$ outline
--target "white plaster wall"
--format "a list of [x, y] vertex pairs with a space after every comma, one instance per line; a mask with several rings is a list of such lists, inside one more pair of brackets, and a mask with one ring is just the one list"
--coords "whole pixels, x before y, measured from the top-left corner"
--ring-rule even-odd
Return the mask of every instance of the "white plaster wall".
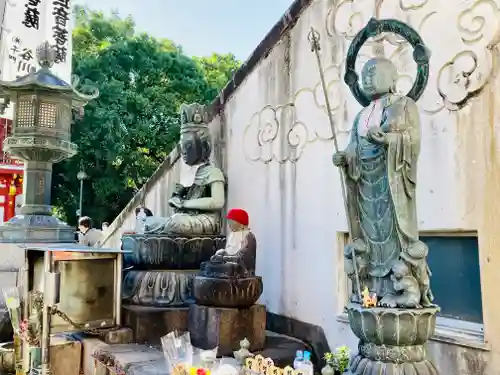
[[[241, 207], [249, 210], [252, 228], [258, 239], [258, 273], [264, 277], [264, 292], [261, 300], [271, 311], [322, 326], [331, 346], [356, 343], [346, 324], [337, 322], [335, 318], [345, 303], [342, 283], [337, 282], [342, 277], [341, 249], [337, 248], [337, 232], [347, 231], [338, 170], [330, 163], [334, 147], [319, 81], [318, 69], [307, 39], [312, 25], [321, 35], [321, 60], [325, 68], [339, 141], [342, 148], [355, 115], [361, 109], [343, 82], [343, 61], [352, 36], [374, 15], [384, 18], [398, 18], [417, 28], [432, 53], [429, 84], [424, 95], [418, 104], [422, 114], [422, 147], [419, 167], [418, 204], [420, 230], [477, 230], [485, 161], [479, 152], [482, 140], [477, 140], [476, 128], [489, 114], [485, 106], [458, 110], [458, 105], [470, 92], [484, 87], [492, 77], [493, 59], [487, 44], [496, 44], [495, 33], [498, 28], [498, 5], [493, 1], [460, 1], [451, 6], [449, 1], [404, 1], [390, 0], [382, 1], [377, 12], [371, 0], [338, 1], [315, 1], [302, 15], [296, 25], [248, 77], [225, 106], [227, 141], [228, 207]], [[408, 90], [416, 70], [409, 54], [404, 52], [392, 57], [401, 73], [400, 90]], [[360, 64], [379, 50], [368, 47], [361, 51]], [[385, 55], [389, 58], [396, 48], [385, 43]], [[484, 22], [472, 17], [484, 17]]]

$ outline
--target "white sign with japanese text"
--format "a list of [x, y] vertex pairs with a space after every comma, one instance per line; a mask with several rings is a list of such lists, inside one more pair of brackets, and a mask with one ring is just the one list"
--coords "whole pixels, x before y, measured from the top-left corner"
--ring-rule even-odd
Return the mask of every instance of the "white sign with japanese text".
[[[69, 83], [71, 79], [71, 39], [72, 23], [71, 0], [5, 0], [0, 2], [3, 12], [0, 11], [3, 21], [0, 33], [0, 79], [6, 81], [13, 80], [20, 76], [28, 74], [30, 70], [39, 68], [36, 61], [36, 48], [46, 40], [56, 49], [57, 59], [51, 71]], [[9, 108], [4, 116], [8, 118], [13, 118]]]

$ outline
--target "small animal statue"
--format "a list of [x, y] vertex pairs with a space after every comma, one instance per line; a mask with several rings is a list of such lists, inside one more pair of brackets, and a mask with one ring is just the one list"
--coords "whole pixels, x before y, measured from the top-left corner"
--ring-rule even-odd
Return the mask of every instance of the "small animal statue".
[[[408, 265], [402, 260], [398, 260], [392, 267], [392, 272], [391, 279], [393, 283], [395, 294], [388, 294], [380, 301], [380, 305], [384, 307], [395, 308], [395, 307], [402, 308], [420, 308], [421, 292], [419, 283], [412, 273]], [[427, 267], [425, 263], [423, 267]]]
[[376, 307], [377, 303], [377, 297], [375, 293], [374, 292], [371, 296], [367, 287], [365, 287], [362, 293], [363, 297], [363, 302], [362, 306], [365, 308], [374, 307]]

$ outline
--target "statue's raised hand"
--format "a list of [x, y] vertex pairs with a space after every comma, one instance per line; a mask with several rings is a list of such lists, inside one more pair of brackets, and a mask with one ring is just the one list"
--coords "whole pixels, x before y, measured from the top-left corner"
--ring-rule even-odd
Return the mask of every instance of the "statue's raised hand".
[[182, 201], [179, 197], [175, 196], [174, 195], [168, 202], [170, 206], [175, 208], [180, 209], [183, 207]]
[[345, 151], [338, 151], [340, 152], [336, 152], [332, 157], [333, 164], [338, 167], [342, 167], [346, 165], [347, 163], [347, 155]]
[[368, 140], [373, 143], [378, 144], [385, 144], [386, 142], [386, 134], [381, 127], [375, 126], [376, 127], [371, 127], [368, 129], [367, 136]]

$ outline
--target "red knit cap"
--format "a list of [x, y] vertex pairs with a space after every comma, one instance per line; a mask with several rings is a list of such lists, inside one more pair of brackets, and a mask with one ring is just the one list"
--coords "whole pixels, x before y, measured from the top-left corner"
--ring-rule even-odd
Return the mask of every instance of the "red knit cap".
[[228, 213], [226, 217], [227, 219], [232, 220], [241, 224], [245, 226], [249, 226], [249, 217], [248, 213], [244, 210], [243, 209], [235, 208], [236, 209], [231, 209]]

